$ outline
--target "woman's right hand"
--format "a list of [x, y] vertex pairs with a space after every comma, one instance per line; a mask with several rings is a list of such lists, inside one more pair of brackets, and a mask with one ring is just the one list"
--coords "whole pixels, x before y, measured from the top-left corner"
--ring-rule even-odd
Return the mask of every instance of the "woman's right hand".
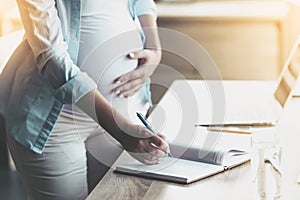
[[133, 125], [126, 131], [124, 132], [127, 132], [125, 137], [121, 137], [123, 138], [120, 142], [126, 151], [134, 158], [142, 163], [150, 165], [159, 163], [162, 158], [166, 157], [168, 152], [169, 152], [169, 146], [165, 140], [164, 141], [164, 136], [161, 134], [157, 134], [155, 135], [149, 131], [149, 130], [142, 126], [137, 125]]
[[80, 101], [75, 104], [80, 108], [96, 121], [113, 136], [116, 140], [120, 142], [124, 149], [130, 153], [132, 157], [143, 163], [148, 164], [157, 164], [161, 158], [165, 157], [169, 151], [169, 146], [164, 139], [164, 135], [160, 134], [155, 135], [146, 128], [144, 126], [134, 125], [116, 111], [97, 89], [95, 89], [83, 96]]

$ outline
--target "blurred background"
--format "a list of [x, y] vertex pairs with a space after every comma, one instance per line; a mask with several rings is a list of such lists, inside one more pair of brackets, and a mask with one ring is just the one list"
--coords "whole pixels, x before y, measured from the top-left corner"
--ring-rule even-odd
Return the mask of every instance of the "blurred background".
[[[300, 0], [219, 0], [157, 0], [158, 16], [158, 26], [181, 32], [194, 40], [204, 47], [218, 67], [222, 79], [228, 79], [237, 80], [241, 79], [256, 80], [275, 80], [279, 74], [284, 62], [287, 57], [292, 46], [300, 32]], [[24, 32], [15, 1], [11, 0], [0, 0], [0, 73], [12, 52], [21, 40]], [[164, 80], [163, 84], [155, 84], [151, 85], [153, 103], [157, 103], [163, 94], [174, 79], [178, 78], [163, 67], [163, 65], [167, 65], [185, 78], [202, 79], [201, 75], [195, 69], [195, 67], [178, 55], [163, 51], [162, 65], [155, 72], [152, 79], [156, 82], [160, 82]], [[1, 143], [0, 161], [1, 165], [0, 178], [0, 199], [26, 199], [24, 193], [12, 164], [7, 164], [5, 148], [5, 144]]]
[[[269, 80], [276, 79], [290, 50], [300, 31], [300, 0], [207, 0], [156, 0], [158, 11], [158, 26], [181, 32], [182, 33], [193, 39], [205, 48], [217, 66], [223, 79], [238, 79]], [[12, 51], [20, 41], [23, 33], [22, 26], [15, 1], [9, 0], [1, 0], [0, 9], [0, 72]], [[193, 66], [179, 56], [167, 52], [163, 52], [162, 64], [169, 66], [181, 74], [186, 78], [201, 78]], [[154, 104], [158, 101], [168, 85], [176, 78], [162, 67], [159, 67], [152, 78], [155, 80], [165, 79], [165, 86], [152, 85]]]
[[[222, 79], [239, 80], [239, 79], [256, 80], [275, 80], [278, 76], [285, 60], [287, 57], [292, 46], [300, 32], [300, 1], [294, 0], [289, 1], [285, 0], [221, 0], [161, 0], [157, 1], [158, 9], [158, 26], [178, 31], [187, 35], [196, 41], [205, 48], [217, 66]], [[185, 78], [192, 78], [201, 79], [201, 75], [197, 72], [193, 66], [179, 56], [164, 51], [161, 63], [171, 67], [184, 75]], [[153, 85], [153, 99], [154, 103], [158, 101], [168, 85], [175, 79], [165, 68], [159, 67], [154, 74], [153, 79], [160, 80], [164, 79], [164, 86], [160, 85]]]

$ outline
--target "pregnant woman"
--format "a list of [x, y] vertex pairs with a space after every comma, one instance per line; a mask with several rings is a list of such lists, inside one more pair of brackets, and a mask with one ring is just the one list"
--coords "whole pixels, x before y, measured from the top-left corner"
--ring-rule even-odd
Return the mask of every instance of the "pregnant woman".
[[[134, 123], [139, 122], [135, 112], [146, 113], [151, 103], [148, 77], [150, 76], [159, 62], [160, 56], [158, 37], [155, 33], [155, 7], [149, 5], [147, 9], [142, 12], [150, 13], [140, 17], [142, 25], [146, 26], [143, 33], [150, 34], [146, 39], [139, 27], [139, 21], [132, 20], [137, 16], [131, 16], [129, 4], [128, 0], [116, 0], [112, 1], [100, 0], [82, 0], [81, 31], [78, 59], [78, 64], [82, 70], [88, 73], [91, 78], [97, 83], [98, 89], [101, 93], [119, 113]], [[76, 129], [83, 124], [82, 130], [94, 129], [87, 132], [85, 131], [80, 135], [85, 134], [86, 142], [86, 147], [90, 156], [88, 174], [90, 187], [93, 187], [105, 173], [118, 157], [122, 151], [122, 149], [117, 141], [113, 139], [110, 135], [83, 112], [74, 105], [67, 105], [63, 108], [61, 116], [65, 119], [73, 120], [76, 125]], [[148, 63], [138, 67], [138, 61], [134, 56], [139, 55], [142, 59], [146, 59]], [[56, 134], [66, 133], [69, 129], [68, 125], [66, 128]], [[147, 43], [145, 44], [147, 49], [143, 50], [145, 38]], [[138, 76], [132, 78], [136, 73]], [[129, 76], [129, 80], [125, 78]], [[69, 134], [73, 134], [74, 130]], [[64, 122], [62, 128], [66, 123]]]
[[86, 148], [91, 155], [102, 163], [102, 167], [96, 169], [100, 179], [106, 169], [105, 166], [111, 165], [123, 149], [127, 150], [134, 158], [146, 164], [155, 164], [170, 151], [161, 134], [153, 135], [143, 126], [135, 125], [135, 112], [145, 113], [151, 104], [149, 93], [149, 84], [148, 79], [158, 65], [160, 58], [159, 42], [155, 22], [155, 8], [153, 0], [17, 0], [25, 32], [24, 39], [10, 59], [0, 77], [0, 110], [6, 121], [7, 137], [10, 150], [27, 192], [29, 199], [85, 199], [88, 193], [87, 176], [88, 169], [87, 165]]

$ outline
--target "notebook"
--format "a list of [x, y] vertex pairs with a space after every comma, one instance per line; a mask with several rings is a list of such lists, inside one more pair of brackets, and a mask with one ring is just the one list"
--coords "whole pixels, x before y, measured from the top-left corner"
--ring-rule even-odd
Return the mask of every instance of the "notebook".
[[242, 157], [245, 159], [241, 159], [233, 165], [227, 166], [223, 165], [211, 164], [203, 162], [197, 162], [184, 159], [180, 159], [167, 157], [162, 160], [161, 163], [154, 165], [145, 165], [135, 160], [126, 164], [121, 165], [117, 166], [114, 172], [129, 175], [146, 178], [178, 183], [184, 184], [188, 184], [211, 176], [222, 172], [230, 169], [242, 163], [247, 161], [249, 159], [246, 157]]
[[204, 147], [202, 141], [208, 137], [214, 137], [215, 132], [208, 133], [207, 129], [197, 128], [198, 130], [197, 138], [192, 141], [192, 144], [186, 145], [182, 142], [170, 144], [170, 149], [172, 153], [173, 157], [165, 157], [159, 164], [151, 165], [146, 165], [139, 162], [128, 156], [128, 159], [117, 165], [113, 172], [140, 177], [184, 184], [188, 184], [214, 175], [228, 170], [248, 161], [250, 157], [249, 154], [250, 138], [245, 135], [241, 135], [223, 134], [215, 147], [210, 149]]
[[[300, 69], [300, 45], [299, 47], [300, 38], [297, 39], [283, 67], [278, 79], [275, 81], [245, 81], [195, 80], [175, 80], [167, 91], [151, 114], [152, 122], [153, 126], [165, 130], [164, 126], [170, 121], [178, 128], [183, 124], [185, 125], [191, 123], [209, 126], [218, 125], [222, 126], [243, 125], [248, 126], [252, 125], [261, 126], [272, 126], [277, 124], [283, 109], [292, 92], [291, 92], [296, 83]], [[168, 133], [173, 130], [167, 130]]]

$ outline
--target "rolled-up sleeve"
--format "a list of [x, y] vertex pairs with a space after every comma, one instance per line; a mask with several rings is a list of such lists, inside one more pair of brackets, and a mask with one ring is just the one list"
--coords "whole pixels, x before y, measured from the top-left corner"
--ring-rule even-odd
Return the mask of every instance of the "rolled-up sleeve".
[[41, 74], [47, 81], [53, 90], [56, 98], [64, 104], [74, 103], [80, 99], [83, 95], [96, 88], [97, 86], [93, 80], [85, 73], [80, 71], [80, 70], [72, 60], [68, 52], [68, 46], [63, 37], [61, 24], [55, 4], [55, 0], [17, 0], [18, 5], [25, 32], [25, 37], [28, 42], [33, 53], [36, 64]]
[[91, 90], [97, 87], [96, 83], [86, 74], [88, 73], [81, 72], [77, 66], [75, 66], [69, 57], [69, 56], [66, 52], [66, 55], [61, 55], [60, 57], [52, 56], [47, 62], [43, 73], [52, 84], [55, 89], [55, 98], [64, 103], [68, 103], [68, 104], [77, 102], [84, 95]]
[[156, 6], [153, 0], [135, 0], [135, 5], [134, 3], [135, 11], [135, 12], [137, 16], [146, 15], [151, 15], [156, 18], [157, 16], [157, 11]]

